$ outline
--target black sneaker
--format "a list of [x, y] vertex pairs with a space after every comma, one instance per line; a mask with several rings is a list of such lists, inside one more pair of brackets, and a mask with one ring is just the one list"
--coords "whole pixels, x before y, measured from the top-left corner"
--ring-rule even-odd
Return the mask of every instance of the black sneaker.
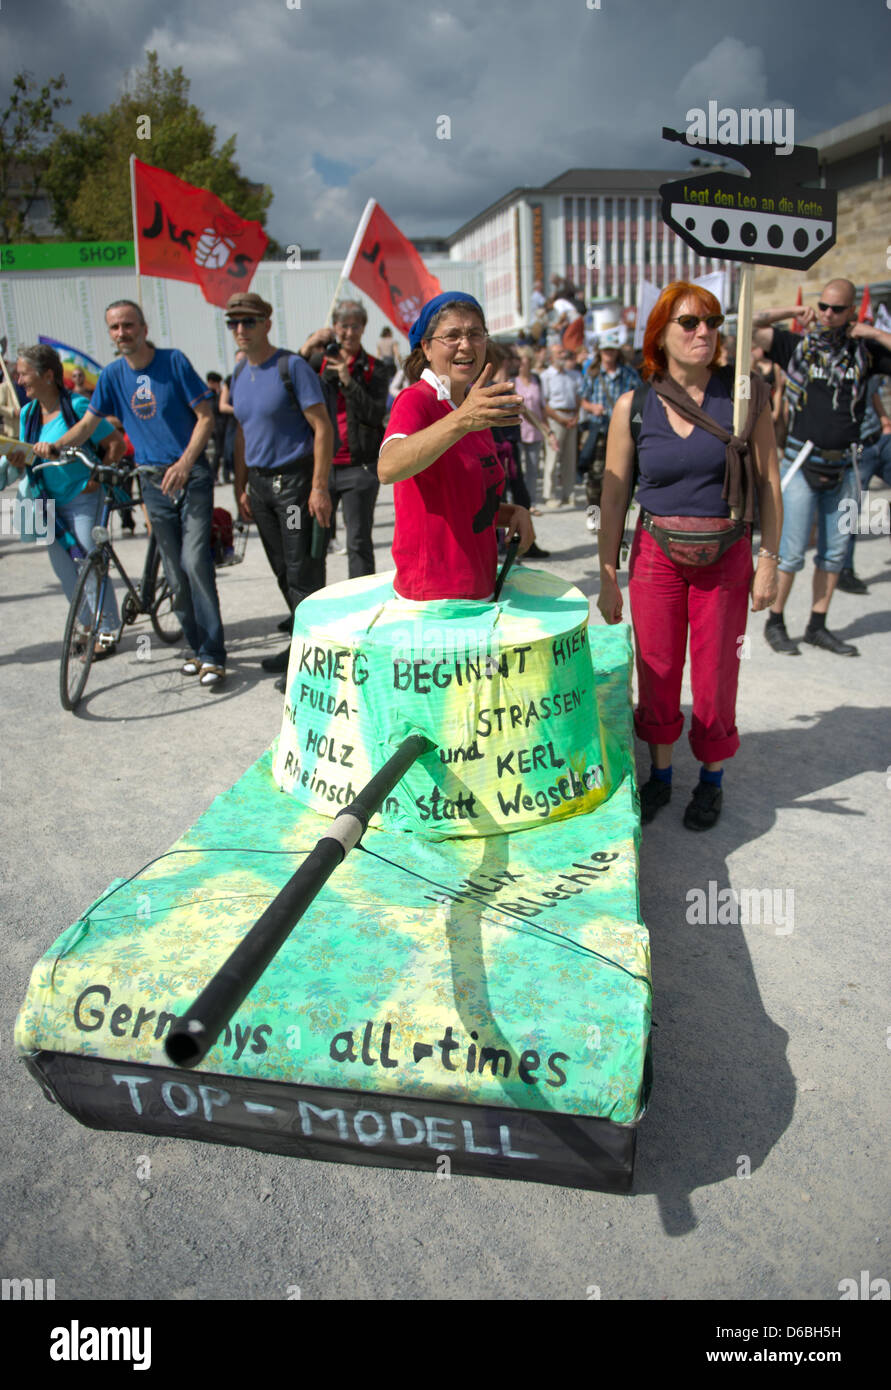
[[782, 654], [799, 655], [800, 651], [796, 643], [789, 638], [784, 621], [776, 623], [768, 623], [764, 630], [765, 639], [770, 647], [775, 651]]
[[533, 543], [523, 555], [521, 559], [544, 559], [549, 558], [550, 552], [539, 547], [534, 541]]
[[853, 657], [859, 656], [859, 649], [852, 644], [843, 642], [825, 628], [813, 630], [809, 628], [805, 632], [803, 640], [809, 644], [842, 656]]
[[652, 821], [659, 809], [670, 802], [672, 789], [671, 785], [651, 776], [647, 783], [640, 788], [641, 823], [644, 824]]
[[274, 683], [274, 688], [278, 691], [284, 694], [286, 690], [286, 677], [283, 673]]
[[289, 660], [290, 648], [286, 648], [274, 656], [262, 659], [261, 664], [262, 669], [268, 672], [276, 674], [286, 672]]
[[277, 625], [277, 631], [287, 634], [291, 633], [293, 625], [293, 620], [291, 616], [288, 616]]
[[683, 823], [686, 828], [699, 831], [708, 830], [714, 826], [719, 818], [722, 804], [722, 788], [700, 781], [694, 789], [691, 800], [685, 811]]
[[844, 592], [861, 595], [869, 592], [868, 588], [864, 582], [857, 577], [852, 569], [842, 569], [840, 572], [837, 587]]

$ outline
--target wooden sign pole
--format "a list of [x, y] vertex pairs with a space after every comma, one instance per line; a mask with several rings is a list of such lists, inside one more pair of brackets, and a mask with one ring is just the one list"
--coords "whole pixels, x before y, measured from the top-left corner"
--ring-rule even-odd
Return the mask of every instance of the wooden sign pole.
[[734, 385], [733, 433], [738, 436], [745, 425], [749, 403], [748, 382], [744, 388], [741, 384], [743, 379], [747, 379], [750, 373], [754, 283], [755, 267], [752, 263], [743, 262], [741, 268], [737, 328], [737, 340]]

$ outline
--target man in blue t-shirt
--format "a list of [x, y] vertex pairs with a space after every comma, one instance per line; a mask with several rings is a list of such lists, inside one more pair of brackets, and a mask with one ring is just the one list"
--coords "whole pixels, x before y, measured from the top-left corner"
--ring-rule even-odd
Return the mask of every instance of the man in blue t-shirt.
[[226, 653], [210, 541], [213, 501], [213, 475], [203, 451], [214, 426], [210, 391], [181, 351], [153, 348], [147, 341], [148, 329], [140, 306], [123, 299], [108, 306], [105, 320], [120, 357], [102, 370], [83, 420], [52, 445], [36, 446], [36, 451], [44, 454], [84, 442], [95, 430], [98, 416], [119, 417], [133, 445], [136, 464], [157, 466], [159, 483], [142, 476], [143, 497], [173, 593], [174, 609], [193, 654], [182, 667], [183, 675], [198, 675], [201, 686], [217, 685], [225, 676]]
[[[312, 534], [314, 521], [328, 528], [332, 507], [329, 486], [334, 431], [318, 377], [301, 357], [269, 344], [272, 307], [256, 293], [237, 293], [228, 300], [225, 313], [237, 347], [246, 353], [246, 360], [234, 371], [229, 394], [238, 424], [235, 446], [235, 496], [242, 518], [256, 521], [265, 552], [291, 613], [304, 598], [326, 585], [325, 557], [312, 558]], [[290, 648], [261, 662], [266, 671], [282, 674], [276, 688], [283, 689]], [[282, 378], [281, 358], [287, 359], [287, 382]]]

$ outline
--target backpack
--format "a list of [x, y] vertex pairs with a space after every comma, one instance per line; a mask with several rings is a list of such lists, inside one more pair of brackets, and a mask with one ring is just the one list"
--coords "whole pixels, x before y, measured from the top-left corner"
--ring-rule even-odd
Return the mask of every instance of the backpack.
[[[638, 440], [641, 432], [643, 412], [647, 397], [651, 389], [649, 382], [643, 381], [634, 391], [632, 397], [629, 423], [634, 449], [634, 456], [631, 485], [629, 491], [625, 522], [620, 548], [619, 564], [623, 564], [630, 549], [630, 540], [626, 539], [626, 534], [630, 528], [629, 523], [639, 479]], [[732, 401], [734, 392], [735, 367], [731, 365], [715, 369], [714, 373], [727, 387]]]
[[[332, 425], [333, 435], [332, 455], [337, 453], [341, 444], [337, 415], [337, 389], [320, 375], [318, 379], [323, 395], [323, 399]], [[290, 374], [289, 365], [291, 357], [296, 355], [284, 351], [278, 358], [277, 367], [282, 384], [294, 408], [302, 415], [303, 411], [299, 403]], [[231, 377], [230, 394], [231, 399], [237, 378], [245, 365], [244, 360], [235, 367]]]

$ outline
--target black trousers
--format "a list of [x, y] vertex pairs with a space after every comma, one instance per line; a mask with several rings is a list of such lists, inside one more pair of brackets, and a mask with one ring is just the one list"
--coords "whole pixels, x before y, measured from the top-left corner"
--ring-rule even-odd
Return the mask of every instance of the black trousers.
[[344, 464], [332, 466], [329, 478], [329, 489], [335, 510], [339, 499], [342, 507], [348, 558], [348, 574], [350, 579], [376, 573], [375, 566], [372, 532], [375, 504], [379, 489], [379, 481], [375, 471], [359, 465]]
[[288, 475], [268, 475], [259, 470], [249, 470], [248, 491], [251, 509], [268, 559], [291, 613], [306, 596], [324, 587], [326, 582], [325, 559], [313, 560], [311, 554], [313, 519], [307, 508], [313, 472], [312, 460], [308, 460], [305, 468]]

